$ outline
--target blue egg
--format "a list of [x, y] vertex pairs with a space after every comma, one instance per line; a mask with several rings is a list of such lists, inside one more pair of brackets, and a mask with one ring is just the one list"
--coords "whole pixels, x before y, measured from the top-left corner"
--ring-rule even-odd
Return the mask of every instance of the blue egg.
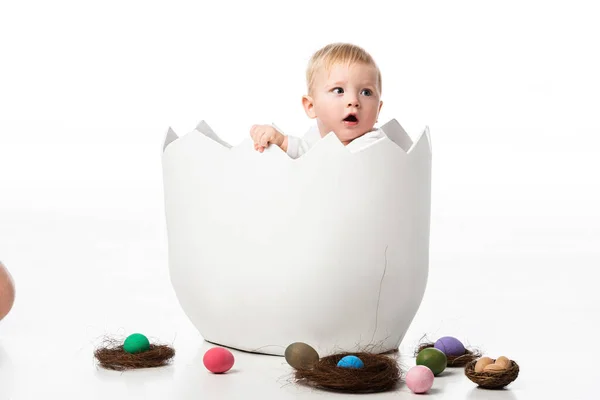
[[351, 355], [348, 356], [345, 356], [341, 359], [340, 360], [337, 365], [338, 367], [347, 368], [353, 368], [357, 369], [365, 367], [363, 361], [358, 358], [358, 357]]

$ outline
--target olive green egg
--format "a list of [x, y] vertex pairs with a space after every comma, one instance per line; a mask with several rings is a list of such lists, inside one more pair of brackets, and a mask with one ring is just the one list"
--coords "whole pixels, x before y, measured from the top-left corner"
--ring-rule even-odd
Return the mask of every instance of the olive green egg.
[[309, 345], [305, 343], [301, 342], [295, 342], [288, 346], [285, 351], [285, 359], [289, 365], [296, 369], [306, 369], [311, 367], [315, 363], [319, 360], [319, 356], [316, 350]]
[[433, 373], [435, 377], [446, 369], [447, 365], [447, 356], [441, 351], [433, 347], [429, 347], [422, 350], [418, 353], [416, 361], [416, 365], [422, 365], [428, 367]]

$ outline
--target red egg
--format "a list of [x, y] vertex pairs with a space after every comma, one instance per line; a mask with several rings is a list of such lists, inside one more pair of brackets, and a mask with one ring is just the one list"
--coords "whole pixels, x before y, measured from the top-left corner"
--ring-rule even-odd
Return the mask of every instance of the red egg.
[[231, 369], [234, 363], [234, 357], [232, 353], [228, 350], [224, 348], [220, 347], [215, 347], [210, 349], [205, 353], [203, 358], [203, 362], [206, 368], [210, 371], [214, 373], [222, 373], [226, 372]]

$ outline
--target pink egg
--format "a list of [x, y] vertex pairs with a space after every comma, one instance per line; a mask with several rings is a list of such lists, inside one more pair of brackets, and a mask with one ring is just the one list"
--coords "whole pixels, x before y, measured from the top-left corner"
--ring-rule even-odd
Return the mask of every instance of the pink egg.
[[406, 376], [406, 383], [411, 391], [418, 394], [427, 392], [431, 388], [433, 384], [434, 379], [434, 375], [432, 371], [427, 367], [422, 365], [418, 365], [411, 368], [408, 372]]
[[203, 362], [206, 368], [210, 371], [214, 373], [222, 373], [226, 372], [231, 369], [234, 363], [234, 357], [232, 353], [228, 350], [224, 348], [220, 347], [215, 347], [210, 349], [205, 353], [203, 358]]

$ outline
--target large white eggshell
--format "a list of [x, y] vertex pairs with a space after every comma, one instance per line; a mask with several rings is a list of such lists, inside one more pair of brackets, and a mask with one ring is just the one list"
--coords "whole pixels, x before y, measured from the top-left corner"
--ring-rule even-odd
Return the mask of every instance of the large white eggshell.
[[299, 341], [309, 343], [321, 356], [341, 351], [355, 351], [367, 348], [374, 353], [397, 349], [420, 305], [428, 278], [431, 174], [431, 148], [428, 128], [413, 142], [395, 119], [382, 126], [388, 137], [356, 153], [350, 153], [333, 133], [328, 134], [299, 159], [291, 159], [279, 147], [271, 146], [263, 153], [255, 152], [250, 138], [235, 146], [222, 141], [204, 121], [188, 134], [178, 137], [170, 128], [163, 144], [163, 177], [171, 282], [183, 309], [206, 341], [247, 351], [282, 355], [289, 344]]

